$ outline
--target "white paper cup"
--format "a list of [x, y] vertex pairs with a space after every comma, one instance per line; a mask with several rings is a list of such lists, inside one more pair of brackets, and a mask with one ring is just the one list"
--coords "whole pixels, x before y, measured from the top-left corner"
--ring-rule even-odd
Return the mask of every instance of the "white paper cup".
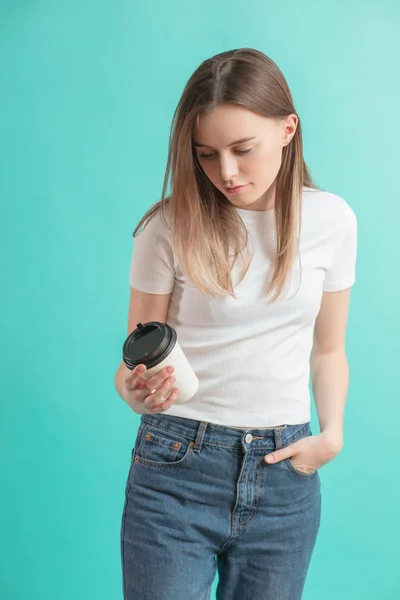
[[126, 339], [123, 348], [123, 359], [128, 368], [132, 370], [139, 364], [145, 364], [147, 371], [141, 376], [146, 379], [169, 366], [174, 368], [173, 376], [176, 380], [170, 390], [165, 394], [166, 400], [174, 388], [178, 388], [180, 392], [175, 404], [185, 403], [194, 396], [199, 386], [199, 381], [188, 360], [179, 345], [175, 329], [164, 323], [153, 321], [145, 324], [139, 323], [134, 331]]

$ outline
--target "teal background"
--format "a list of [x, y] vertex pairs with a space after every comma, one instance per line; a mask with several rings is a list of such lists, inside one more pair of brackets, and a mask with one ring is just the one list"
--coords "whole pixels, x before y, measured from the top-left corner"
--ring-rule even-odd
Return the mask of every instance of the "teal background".
[[[202, 60], [227, 49], [249, 46], [262, 50], [277, 62], [288, 80], [304, 130], [305, 157], [319, 185], [344, 197], [356, 211], [359, 227], [359, 252], [356, 284], [353, 288], [347, 339], [351, 375], [346, 416], [345, 447], [339, 456], [320, 471], [323, 488], [323, 518], [304, 593], [304, 600], [370, 599], [393, 600], [399, 597], [398, 540], [400, 536], [398, 445], [399, 399], [398, 370], [399, 224], [400, 213], [398, 192], [400, 9], [395, 1], [268, 2], [264, 1], [136, 2], [119, 0], [19, 1], [0, 3], [1, 251], [1, 292], [0, 547], [0, 597], [5, 600], [118, 600], [122, 598], [119, 536], [125, 484], [139, 419], [117, 395], [113, 382], [126, 335], [132, 231], [145, 210], [160, 197], [172, 114], [187, 79]], [[319, 429], [313, 408], [313, 429]]]

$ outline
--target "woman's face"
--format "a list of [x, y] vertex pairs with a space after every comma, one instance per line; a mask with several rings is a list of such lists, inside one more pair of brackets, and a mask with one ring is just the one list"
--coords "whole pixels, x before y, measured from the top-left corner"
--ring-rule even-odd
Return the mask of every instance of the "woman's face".
[[[221, 191], [231, 203], [238, 207], [253, 210], [266, 210], [274, 205], [274, 183], [281, 164], [283, 148], [293, 136], [297, 127], [298, 117], [294, 113], [279, 121], [261, 116], [245, 108], [230, 104], [223, 104], [214, 109], [211, 113], [199, 116], [193, 131], [193, 141], [199, 162], [204, 172], [217, 189]], [[245, 186], [241, 189], [228, 191], [227, 186]]]

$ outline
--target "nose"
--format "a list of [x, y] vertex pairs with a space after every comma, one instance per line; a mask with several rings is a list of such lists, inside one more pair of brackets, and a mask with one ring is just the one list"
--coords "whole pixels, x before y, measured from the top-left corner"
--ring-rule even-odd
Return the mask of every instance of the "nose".
[[224, 183], [232, 179], [233, 179], [237, 176], [238, 172], [237, 164], [235, 158], [232, 156], [222, 157], [221, 155], [220, 162], [220, 176]]

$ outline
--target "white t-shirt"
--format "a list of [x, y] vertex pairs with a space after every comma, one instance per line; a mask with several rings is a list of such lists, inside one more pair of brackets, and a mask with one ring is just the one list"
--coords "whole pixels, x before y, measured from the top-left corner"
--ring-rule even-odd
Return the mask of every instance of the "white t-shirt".
[[[253, 211], [236, 208], [247, 226], [253, 257], [248, 271], [242, 282], [234, 287], [236, 298], [229, 296], [213, 298], [198, 291], [181, 269], [172, 248], [168, 229], [157, 212], [135, 238], [129, 280], [131, 285], [144, 292], [159, 294], [172, 293], [167, 322], [176, 330], [179, 343], [200, 381], [199, 390], [187, 403], [173, 405], [166, 414], [233, 427], [253, 428], [270, 427], [285, 424], [300, 424], [310, 421], [309, 363], [315, 320], [319, 312], [323, 293], [345, 289], [354, 284], [357, 247], [357, 223], [355, 214], [344, 199], [331, 193], [304, 187], [299, 257], [302, 265], [301, 285], [299, 261], [295, 261], [286, 292], [273, 303], [267, 301], [266, 290], [271, 277], [276, 248], [275, 210]], [[240, 258], [233, 272], [233, 283], [242, 270]]]

